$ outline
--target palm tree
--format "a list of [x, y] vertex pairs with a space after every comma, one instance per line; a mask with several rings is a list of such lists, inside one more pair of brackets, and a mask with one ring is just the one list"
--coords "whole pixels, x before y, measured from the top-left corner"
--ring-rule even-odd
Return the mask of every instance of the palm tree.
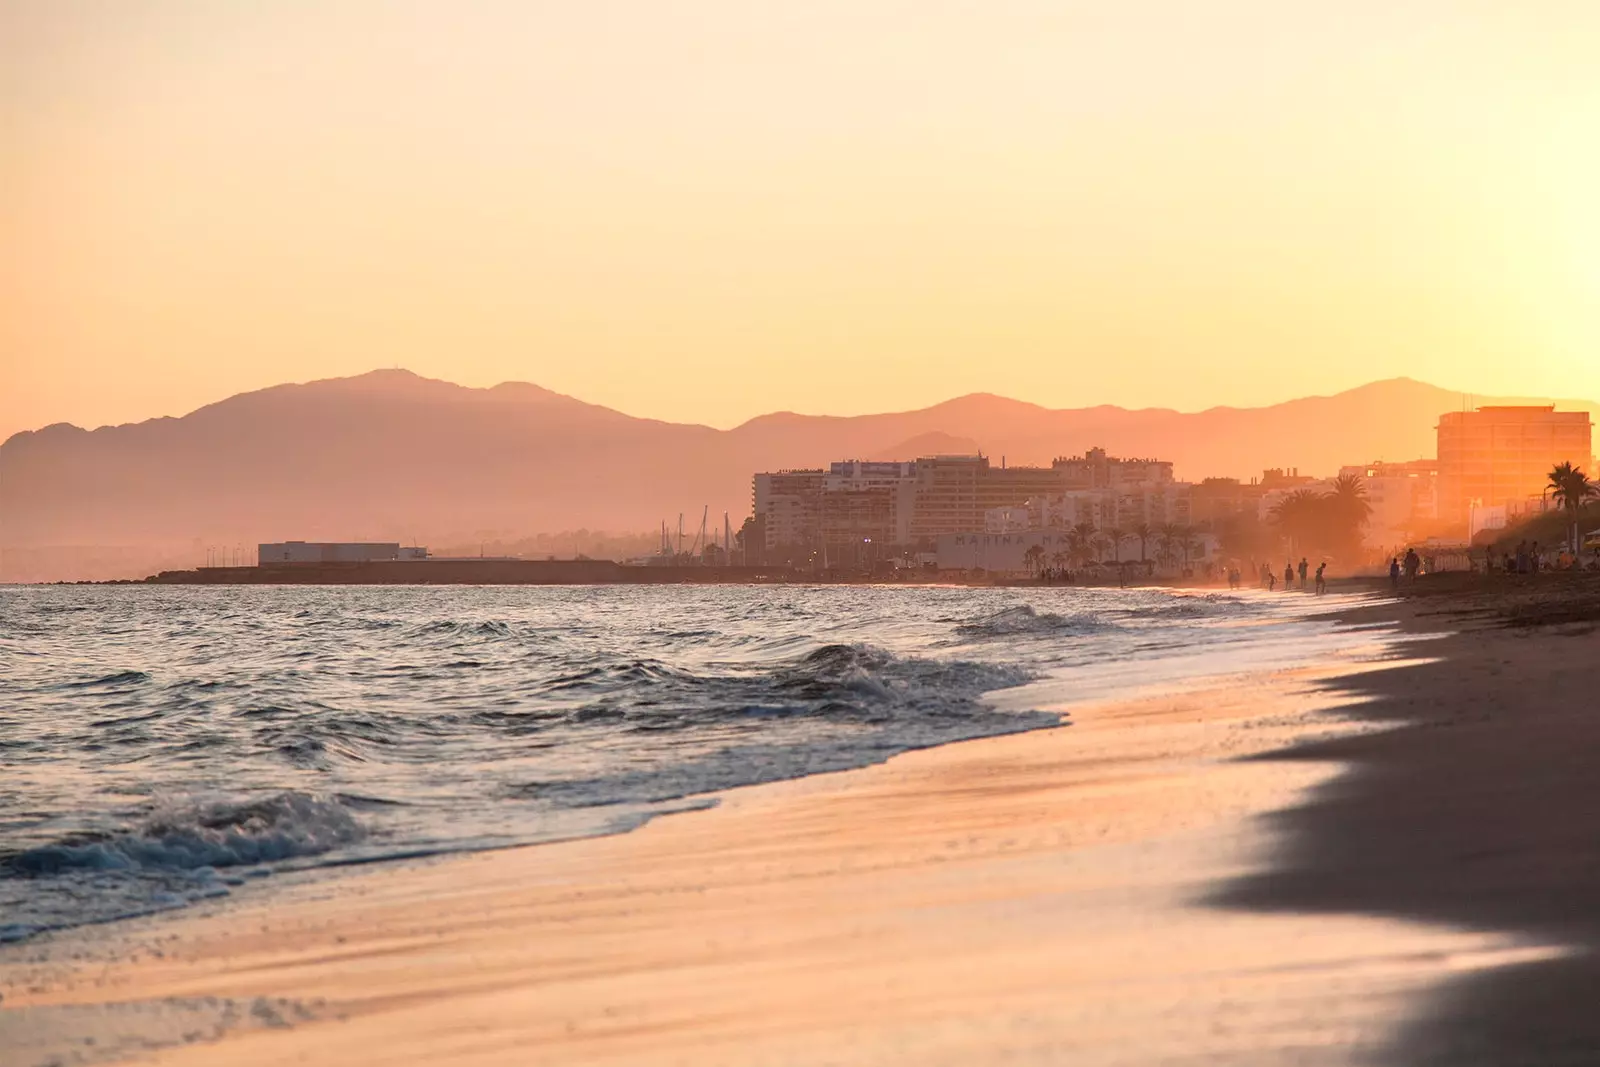
[[1190, 534], [1189, 528], [1180, 523], [1170, 522], [1161, 525], [1158, 530], [1161, 546], [1165, 551], [1170, 561], [1176, 561], [1181, 553], [1183, 561], [1187, 565], [1187, 545]]
[[1043, 547], [1036, 544], [1029, 547], [1024, 554], [1024, 561], [1031, 575], [1036, 572], [1045, 555]]
[[1323, 499], [1318, 493], [1304, 489], [1298, 489], [1288, 494], [1273, 505], [1269, 511], [1270, 520], [1290, 542], [1291, 554], [1312, 539], [1320, 518], [1319, 513]]
[[[1086, 524], [1079, 524], [1070, 531], [1067, 538], [1068, 546], [1067, 550], [1071, 559], [1080, 565], [1084, 564], [1091, 558], [1092, 552], [1090, 546], [1090, 542], [1093, 535], [1093, 526]], [[1089, 533], [1083, 532], [1086, 525]]]
[[1097, 535], [1092, 539], [1091, 543], [1097, 561], [1103, 562], [1103, 558], [1107, 550], [1113, 546], [1111, 540], [1107, 535]]
[[[1549, 483], [1547, 489], [1562, 509], [1567, 512], [1573, 524], [1575, 540], [1579, 513], [1589, 500], [1600, 496], [1600, 486], [1593, 482], [1586, 473], [1569, 462], [1563, 462], [1552, 469], [1548, 476]], [[1574, 544], [1574, 552], [1578, 547]]]
[[1140, 543], [1140, 563], [1146, 562], [1146, 553], [1148, 542], [1156, 536], [1156, 531], [1146, 522], [1140, 522], [1129, 531], [1130, 536], [1138, 539]]
[[1176, 539], [1165, 534], [1161, 534], [1157, 542], [1156, 559], [1163, 567], [1173, 567], [1179, 559], [1178, 548], [1178, 543]]
[[1369, 521], [1373, 509], [1368, 500], [1364, 484], [1359, 476], [1352, 474], [1344, 474], [1335, 479], [1331, 490], [1324, 499], [1334, 525], [1333, 542], [1357, 555], [1364, 540], [1362, 531]]
[[1051, 561], [1057, 570], [1064, 570], [1069, 558], [1067, 552], [1059, 550], [1052, 554]]
[[1127, 534], [1120, 528], [1113, 526], [1105, 530], [1105, 536], [1113, 548], [1114, 562], [1120, 564], [1120, 546], [1127, 538]]
[[1373, 509], [1368, 501], [1365, 487], [1361, 478], [1354, 474], [1341, 474], [1334, 481], [1329, 495], [1334, 499], [1336, 510], [1349, 518], [1356, 520], [1358, 524], [1364, 524], [1370, 516]]

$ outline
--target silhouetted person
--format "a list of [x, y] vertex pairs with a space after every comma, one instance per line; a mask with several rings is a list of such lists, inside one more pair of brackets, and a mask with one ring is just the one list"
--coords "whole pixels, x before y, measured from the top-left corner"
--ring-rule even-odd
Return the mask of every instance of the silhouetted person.
[[1298, 566], [1299, 587], [1302, 591], [1306, 590], [1308, 571], [1308, 561], [1304, 556]]
[[1266, 585], [1269, 591], [1275, 590], [1276, 582], [1276, 573], [1268, 569], [1266, 572]]
[[1326, 560], [1317, 567], [1315, 574], [1315, 587], [1316, 595], [1323, 595], [1326, 591], [1326, 581], [1325, 576]]
[[1284, 575], [1285, 592], [1290, 591], [1294, 583], [1294, 570], [1292, 561], [1286, 563]]
[[1420, 570], [1421, 560], [1414, 548], [1408, 548], [1404, 561], [1404, 569], [1408, 581], [1415, 581]]
[[1392, 557], [1389, 572], [1392, 589], [1398, 591], [1401, 575], [1401, 564], [1398, 557]]

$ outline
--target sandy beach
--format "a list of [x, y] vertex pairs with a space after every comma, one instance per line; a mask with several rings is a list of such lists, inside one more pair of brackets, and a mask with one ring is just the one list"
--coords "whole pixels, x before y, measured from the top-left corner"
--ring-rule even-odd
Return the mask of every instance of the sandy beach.
[[1580, 611], [1512, 627], [1525, 595], [1461, 590], [1360, 612], [1360, 622], [1399, 618], [1408, 629], [1461, 632], [1307, 670], [1226, 678], [1179, 694], [1072, 708], [1069, 726], [903, 754], [879, 766], [728, 792], [713, 809], [666, 816], [626, 835], [365, 869], [339, 878], [293, 880], [185, 914], [68, 932], [0, 950], [0, 1064], [148, 1063], [1105, 1064], [1591, 1063], [1600, 1052], [1593, 957], [1600, 876], [1594, 767], [1600, 744], [1593, 672], [1600, 641]]

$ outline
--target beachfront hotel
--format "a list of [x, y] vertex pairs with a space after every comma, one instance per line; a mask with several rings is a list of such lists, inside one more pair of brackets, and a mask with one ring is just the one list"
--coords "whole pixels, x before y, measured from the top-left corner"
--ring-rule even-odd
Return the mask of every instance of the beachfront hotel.
[[888, 546], [931, 545], [945, 535], [982, 533], [998, 522], [1039, 529], [1089, 523], [1097, 527], [1189, 521], [1187, 485], [1174, 480], [1171, 462], [1145, 458], [1123, 459], [1094, 447], [1082, 455], [1056, 458], [1049, 466], [995, 464], [983, 455], [938, 455], [907, 461], [841, 461], [824, 468], [756, 473], [753, 477], [753, 514], [766, 561], [816, 556], [838, 564], [855, 565], [865, 559], [882, 559]]
[[1588, 411], [1563, 412], [1551, 406], [1492, 406], [1441, 415], [1437, 426], [1438, 512], [1440, 520], [1464, 526], [1474, 505], [1491, 508], [1524, 505], [1543, 496], [1551, 469], [1564, 461], [1592, 470], [1592, 423]]

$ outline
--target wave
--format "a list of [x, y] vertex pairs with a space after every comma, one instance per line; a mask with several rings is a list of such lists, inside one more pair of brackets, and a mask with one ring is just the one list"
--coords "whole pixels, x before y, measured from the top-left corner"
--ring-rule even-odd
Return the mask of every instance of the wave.
[[565, 712], [553, 717], [548, 706], [513, 712], [493, 710], [478, 713], [479, 720], [526, 731], [542, 723], [617, 726], [638, 730], [694, 730], [718, 723], [758, 716], [822, 719], [831, 722], [878, 722], [905, 715], [933, 716], [971, 714], [981, 710], [976, 698], [986, 692], [1023, 684], [1036, 676], [1023, 668], [1005, 664], [899, 656], [870, 644], [829, 644], [759, 671], [692, 671], [649, 660], [636, 660], [559, 676], [539, 691], [542, 697], [567, 704]]
[[970, 639], [982, 639], [1019, 636], [1087, 636], [1113, 630], [1115, 626], [1099, 616], [1088, 614], [1064, 615], [1040, 611], [1024, 603], [956, 624], [955, 633]]
[[422, 625], [415, 631], [421, 635], [454, 635], [499, 638], [508, 638], [516, 635], [511, 625], [503, 621], [496, 620], [475, 622], [452, 620], [436, 620]]
[[94, 837], [79, 837], [28, 849], [0, 859], [0, 875], [35, 877], [73, 871], [196, 871], [279, 862], [287, 859], [320, 855], [359, 841], [365, 834], [353, 815], [336, 799], [286, 791], [267, 798], [240, 803], [214, 803], [156, 817], [135, 831]]
[[92, 679], [58, 684], [56, 688], [63, 690], [88, 689], [104, 686], [137, 685], [149, 681], [151, 677], [144, 672], [136, 670], [127, 670]]
[[[511, 795], [534, 798], [565, 808], [658, 803], [739, 786], [863, 766], [902, 752], [955, 740], [1059, 725], [1058, 713], [995, 711], [985, 694], [1030, 682], [1037, 675], [1019, 666], [898, 655], [867, 643], [835, 643], [750, 674], [701, 675], [678, 672], [647, 696], [633, 689], [620, 698], [608, 697], [577, 706], [558, 726], [615, 736], [618, 730], [653, 735], [661, 746], [677, 746], [673, 758], [630, 769], [521, 783], [510, 788]], [[524, 716], [493, 713], [502, 728], [531, 732], [552, 727], [536, 714]], [[714, 735], [722, 741], [708, 746], [698, 739]]]
[[1202, 594], [1168, 598], [1160, 603], [1123, 609], [1117, 612], [1120, 617], [1144, 620], [1168, 620], [1177, 621], [1212, 618], [1244, 613], [1250, 610], [1250, 604], [1241, 598], [1216, 594]]
[[[605, 832], [682, 799], [749, 784], [863, 766], [914, 748], [1061, 724], [1060, 713], [1026, 710], [1028, 692], [992, 693], [1126, 655], [1153, 637], [1192, 646], [1206, 631], [1183, 616], [1241, 611], [1232, 601], [1120, 592], [833, 588], [604, 588], [585, 591], [469, 588], [418, 595], [378, 587], [326, 590], [287, 587], [249, 592], [262, 610], [243, 611], [213, 590], [184, 594], [183, 621], [125, 613], [123, 593], [41, 592], [38, 597], [101, 597], [76, 623], [49, 619], [48, 656], [4, 673], [0, 781], [10, 766], [58, 764], [68, 771], [50, 791], [0, 797], [0, 938], [177, 906], [280, 869], [323, 869], [411, 854]], [[0, 626], [14, 638], [39, 618], [27, 613]], [[202, 804], [189, 799], [222, 789], [229, 800]]]

